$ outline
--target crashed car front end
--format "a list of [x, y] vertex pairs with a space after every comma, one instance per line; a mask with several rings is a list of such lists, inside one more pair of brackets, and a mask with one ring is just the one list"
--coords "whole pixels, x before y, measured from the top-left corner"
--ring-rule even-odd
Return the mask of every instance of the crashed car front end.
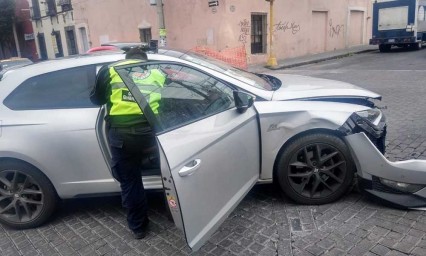
[[359, 185], [365, 192], [374, 197], [384, 201], [396, 207], [402, 208], [421, 209], [426, 207], [426, 161], [422, 160], [412, 160], [395, 162], [391, 162], [385, 158], [384, 154], [385, 150], [386, 124], [384, 115], [380, 114], [378, 109], [374, 109], [361, 113], [354, 113], [339, 130], [344, 133], [346, 142], [350, 149], [356, 165], [359, 179]]
[[367, 110], [353, 113], [343, 125], [338, 130], [345, 135], [349, 135], [359, 133], [365, 133], [366, 135], [379, 151], [383, 154], [385, 153], [385, 143], [387, 131], [386, 118], [382, 111], [376, 108], [372, 108]]

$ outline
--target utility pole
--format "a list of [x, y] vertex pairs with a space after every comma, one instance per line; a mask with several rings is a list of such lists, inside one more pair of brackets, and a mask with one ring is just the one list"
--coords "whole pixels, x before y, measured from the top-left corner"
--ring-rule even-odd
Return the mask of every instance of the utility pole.
[[267, 61], [267, 66], [273, 67], [277, 66], [277, 61], [274, 53], [273, 44], [273, 24], [274, 20], [273, 16], [273, 10], [274, 12], [273, 6], [274, 0], [265, 0], [269, 2], [270, 2], [270, 13], [269, 32], [269, 40], [270, 46], [269, 57]]
[[165, 47], [167, 44], [167, 32], [165, 26], [164, 14], [163, 5], [163, 1], [161, 0], [156, 0], [157, 12], [158, 16], [159, 34], [159, 46], [161, 47]]

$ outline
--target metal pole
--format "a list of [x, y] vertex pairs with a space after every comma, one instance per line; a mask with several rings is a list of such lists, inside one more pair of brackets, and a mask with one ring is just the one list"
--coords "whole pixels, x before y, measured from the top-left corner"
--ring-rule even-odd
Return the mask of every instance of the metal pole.
[[267, 62], [267, 66], [271, 66], [272, 67], [277, 66], [277, 61], [274, 53], [273, 44], [273, 24], [274, 20], [273, 15], [273, 6], [274, 0], [269, 0], [270, 4], [270, 16], [269, 29], [269, 33], [270, 51], [269, 57]]
[[159, 34], [159, 38], [160, 38], [159, 42], [159, 46], [161, 47], [165, 47], [167, 44], [167, 34], [165, 26], [164, 14], [163, 7], [163, 1], [161, 0], [156, 0], [157, 12], [158, 16]]

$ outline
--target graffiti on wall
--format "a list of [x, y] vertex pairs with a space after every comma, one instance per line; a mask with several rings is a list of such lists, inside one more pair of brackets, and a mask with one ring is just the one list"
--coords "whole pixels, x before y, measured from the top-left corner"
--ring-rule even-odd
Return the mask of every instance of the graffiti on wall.
[[243, 20], [239, 22], [240, 29], [240, 33], [238, 41], [244, 43], [242, 44], [246, 44], [250, 36], [250, 22], [246, 19]]
[[334, 26], [332, 18], [331, 20], [330, 18], [329, 23], [329, 35], [331, 38], [338, 37], [344, 34], [344, 25], [342, 24], [335, 25]]
[[280, 23], [274, 24], [274, 32], [283, 31], [281, 32], [291, 31], [292, 35], [296, 35], [301, 29], [300, 25], [295, 22], [283, 21], [278, 22]]

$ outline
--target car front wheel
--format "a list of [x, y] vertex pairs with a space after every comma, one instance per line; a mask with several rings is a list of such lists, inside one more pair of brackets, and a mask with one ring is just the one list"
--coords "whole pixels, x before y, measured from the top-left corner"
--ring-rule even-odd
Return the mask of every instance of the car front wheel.
[[342, 196], [350, 188], [354, 175], [355, 167], [349, 151], [345, 143], [339, 137], [327, 134], [318, 133], [308, 135], [301, 137], [290, 143], [282, 153], [278, 163], [277, 175], [280, 186], [283, 192], [289, 197], [298, 203], [307, 204], [325, 204], [334, 201]]
[[53, 186], [47, 178], [42, 173], [32, 166], [24, 163], [11, 161], [0, 162], [0, 222], [11, 227], [20, 229], [33, 228], [41, 225], [50, 217], [54, 210], [57, 202], [57, 196]]

